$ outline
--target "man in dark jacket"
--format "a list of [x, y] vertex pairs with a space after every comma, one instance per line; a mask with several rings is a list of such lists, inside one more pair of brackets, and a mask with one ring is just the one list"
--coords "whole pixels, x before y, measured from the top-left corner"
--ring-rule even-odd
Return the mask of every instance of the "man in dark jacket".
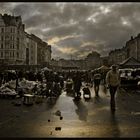
[[95, 71], [93, 78], [94, 86], [95, 96], [98, 97], [99, 95], [99, 89], [101, 78], [101, 74], [97, 71]]
[[76, 97], [80, 97], [81, 95], [80, 91], [82, 84], [82, 82], [80, 74], [77, 72], [73, 79], [74, 86], [74, 90], [77, 95], [76, 96]]

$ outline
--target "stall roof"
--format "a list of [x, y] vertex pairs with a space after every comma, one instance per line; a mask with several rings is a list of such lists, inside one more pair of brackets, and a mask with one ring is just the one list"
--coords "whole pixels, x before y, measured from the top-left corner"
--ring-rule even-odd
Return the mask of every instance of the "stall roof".
[[100, 66], [102, 67], [97, 68], [98, 70], [103, 69], [101, 70], [106, 70], [110, 69], [110, 68], [104, 65]]
[[129, 58], [125, 60], [121, 63], [120, 64], [121, 67], [128, 68], [136, 68], [140, 67], [140, 62], [134, 58], [133, 57], [129, 57]]

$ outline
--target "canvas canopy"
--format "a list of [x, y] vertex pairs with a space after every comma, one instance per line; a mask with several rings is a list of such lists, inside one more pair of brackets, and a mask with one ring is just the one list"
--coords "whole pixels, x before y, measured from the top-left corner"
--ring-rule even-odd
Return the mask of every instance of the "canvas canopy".
[[110, 69], [110, 68], [104, 65], [102, 65], [102, 66], [97, 69], [100, 70], [106, 70]]
[[129, 58], [125, 60], [121, 63], [120, 62], [120, 66], [119, 64], [120, 68], [140, 68], [140, 62], [134, 58], [132, 57]]
[[47, 67], [45, 67], [40, 70], [45, 71], [50, 71], [52, 70]]
[[104, 65], [103, 65], [100, 67], [96, 69], [102, 72], [108, 72], [106, 71], [110, 70], [110, 68]]

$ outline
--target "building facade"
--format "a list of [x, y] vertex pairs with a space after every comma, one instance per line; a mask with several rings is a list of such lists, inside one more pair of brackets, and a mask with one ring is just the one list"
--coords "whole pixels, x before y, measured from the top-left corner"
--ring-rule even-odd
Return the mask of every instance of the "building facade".
[[47, 45], [49, 44], [45, 42], [40, 39], [40, 38], [33, 34], [31, 34], [31, 36], [34, 40], [35, 42], [36, 40], [37, 46], [37, 64], [49, 64], [51, 60], [51, 53], [52, 53], [51, 49], [51, 45]]
[[125, 60], [127, 57], [127, 53], [125, 48], [124, 47], [121, 49], [116, 49], [112, 51], [110, 51], [109, 56], [109, 65], [118, 64]]
[[105, 57], [101, 57], [101, 65], [109, 66], [109, 57], [107, 56], [103, 56]]
[[101, 61], [102, 63], [100, 55], [98, 52], [94, 51], [93, 50], [90, 54], [89, 53], [85, 59], [86, 68], [89, 69], [93, 69], [97, 68], [101, 66]]
[[47, 45], [45, 48], [45, 52], [44, 50], [45, 54], [45, 60], [44, 58], [45, 62], [44, 60], [45, 64], [46, 62], [50, 64], [51, 60], [51, 56], [52, 50], [51, 49], [51, 45]]
[[126, 42], [126, 46], [125, 47], [127, 54], [127, 58], [132, 57], [133, 57], [139, 61], [140, 61], [140, 34], [138, 34], [134, 39], [132, 36], [130, 40]]
[[61, 59], [60, 59], [56, 61], [57, 60], [52, 60], [52, 64], [55, 65], [56, 65], [60, 68], [63, 68], [61, 67], [66, 68], [72, 69], [83, 70], [91, 70], [97, 68], [99, 68], [100, 67], [102, 63], [101, 63], [102, 61], [100, 57], [100, 54], [96, 52], [91, 52], [85, 59], [75, 60], [69, 59], [71, 60]]
[[128, 58], [132, 57], [139, 61], [140, 61], [140, 34], [138, 34], [135, 38], [132, 36], [131, 35], [131, 39], [127, 41], [124, 47], [120, 49], [116, 49], [112, 51], [109, 52], [109, 63], [110, 65], [115, 64], [119, 64]]
[[133, 58], [137, 59], [137, 39], [132, 37], [131, 36], [131, 40], [127, 41], [126, 44], [127, 57], [135, 57]]
[[21, 16], [13, 16], [6, 14], [2, 15], [1, 13], [0, 16], [0, 64], [5, 65], [3, 64], [8, 65], [10, 64], [15, 65], [35, 65], [39, 64], [39, 65], [43, 64], [50, 63], [51, 59], [51, 45], [49, 45], [38, 37], [32, 34], [27, 34], [29, 33], [25, 32], [25, 26], [22, 22]]
[[24, 59], [25, 57], [25, 64], [30, 65], [37, 65], [37, 43], [32, 37], [32, 36], [27, 33], [25, 33], [25, 40], [26, 44], [25, 42], [26, 46], [24, 50], [24, 57], [25, 55]]
[[0, 63], [3, 64], [22, 64], [24, 63], [24, 59], [23, 50], [25, 46], [25, 43], [23, 42], [24, 38], [24, 25], [20, 16], [11, 16], [6, 14], [2, 15], [0, 13]]

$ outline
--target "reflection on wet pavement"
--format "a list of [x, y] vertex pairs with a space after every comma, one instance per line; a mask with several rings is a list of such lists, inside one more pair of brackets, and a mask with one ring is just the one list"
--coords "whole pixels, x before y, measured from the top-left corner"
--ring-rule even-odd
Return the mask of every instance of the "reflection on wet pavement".
[[112, 128], [112, 132], [111, 132], [113, 137], [117, 137], [115, 138], [120, 137], [120, 130], [118, 124], [117, 118], [114, 111], [113, 111], [109, 114], [111, 114], [110, 117], [110, 121]]
[[78, 115], [80, 120], [86, 121], [87, 119], [88, 111], [86, 107], [80, 99], [79, 101], [73, 100], [74, 104], [78, 107], [77, 108], [75, 111], [77, 115]]
[[[118, 93], [116, 98], [117, 108], [116, 112], [111, 112], [110, 110], [108, 92], [104, 93], [103, 87], [100, 87], [99, 97], [93, 97], [95, 96], [93, 88], [91, 90], [92, 94], [91, 99], [87, 100], [83, 99], [82, 95], [80, 100], [74, 100], [73, 96], [69, 96], [66, 92], [63, 92], [57, 100], [51, 101], [48, 99], [44, 99], [42, 104], [35, 104], [29, 107], [22, 105], [20, 107], [16, 107], [12, 104], [10, 100], [1, 100], [0, 104], [3, 108], [1, 106], [0, 111], [3, 112], [0, 116], [0, 126], [1, 130], [0, 133], [0, 137], [130, 137], [140, 137], [140, 125], [139, 127], [140, 122], [139, 117], [140, 113], [139, 104], [140, 97], [138, 94], [136, 95], [129, 96], [125, 93]], [[59, 110], [63, 119], [60, 119], [60, 116], [55, 115], [55, 112]], [[60, 130], [56, 130], [56, 127], [61, 128]], [[125, 98], [126, 101], [122, 101], [122, 98]]]

